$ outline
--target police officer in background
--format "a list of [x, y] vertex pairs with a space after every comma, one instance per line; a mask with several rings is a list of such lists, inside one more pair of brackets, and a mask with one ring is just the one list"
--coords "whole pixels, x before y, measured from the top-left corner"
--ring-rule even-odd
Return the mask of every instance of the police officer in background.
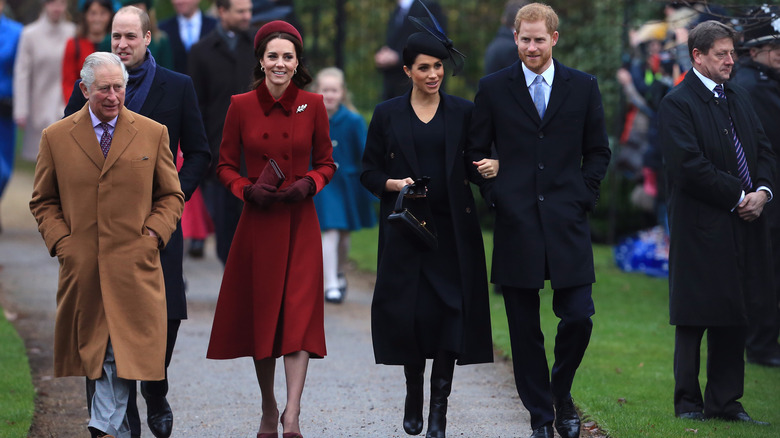
[[[776, 7], [763, 9], [760, 14], [754, 16], [754, 21], [747, 23], [743, 38], [742, 47], [746, 53], [740, 59], [738, 67], [731, 82], [740, 85], [748, 91], [750, 99], [776, 155], [780, 156], [780, 126], [777, 122], [777, 116], [780, 112], [780, 8]], [[780, 303], [780, 203], [767, 203], [765, 210], [769, 223], [772, 249], [774, 260], [774, 301], [776, 305], [772, 316], [751, 318], [746, 346], [746, 354], [748, 362], [770, 367], [780, 367], [780, 345], [777, 340], [780, 335], [780, 313], [777, 308]], [[780, 170], [780, 160], [777, 168]]]

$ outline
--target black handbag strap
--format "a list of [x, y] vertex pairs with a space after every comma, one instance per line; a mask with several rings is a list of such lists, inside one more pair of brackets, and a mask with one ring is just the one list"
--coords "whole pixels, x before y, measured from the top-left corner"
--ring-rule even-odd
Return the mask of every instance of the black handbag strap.
[[403, 204], [406, 194], [411, 190], [412, 186], [411, 184], [407, 184], [400, 191], [395, 204], [393, 212], [399, 212], [403, 210]]

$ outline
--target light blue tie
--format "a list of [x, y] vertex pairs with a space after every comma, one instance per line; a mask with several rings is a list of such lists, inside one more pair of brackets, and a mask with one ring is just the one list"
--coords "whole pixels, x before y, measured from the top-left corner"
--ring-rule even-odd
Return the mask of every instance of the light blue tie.
[[533, 100], [540, 117], [543, 119], [546, 108], [545, 96], [543, 87], [544, 79], [542, 75], [537, 75], [532, 83], [533, 91]]
[[194, 25], [190, 20], [185, 21], [186, 25], [185, 33], [186, 39], [184, 42], [185, 50], [188, 52], [195, 41], [194, 30]]

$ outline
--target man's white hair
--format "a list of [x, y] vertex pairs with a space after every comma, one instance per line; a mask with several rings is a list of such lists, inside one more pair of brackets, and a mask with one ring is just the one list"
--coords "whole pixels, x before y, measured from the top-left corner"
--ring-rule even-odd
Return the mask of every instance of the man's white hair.
[[94, 52], [86, 58], [80, 73], [80, 76], [85, 86], [89, 89], [95, 80], [95, 70], [99, 67], [113, 65], [119, 66], [122, 70], [125, 87], [127, 84], [129, 75], [128, 74], [125, 66], [116, 54], [105, 52]]

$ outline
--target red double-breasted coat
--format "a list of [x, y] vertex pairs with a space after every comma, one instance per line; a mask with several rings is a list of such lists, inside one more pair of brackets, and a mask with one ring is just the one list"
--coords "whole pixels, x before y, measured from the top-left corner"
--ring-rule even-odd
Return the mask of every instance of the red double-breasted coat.
[[[226, 359], [248, 356], [258, 359], [277, 357], [298, 351], [307, 351], [314, 357], [325, 356], [322, 249], [319, 226], [312, 197], [290, 204], [278, 202], [263, 211], [250, 202], [245, 203], [226, 264], [215, 315], [207, 357], [214, 359]], [[307, 175], [315, 181], [317, 193], [328, 183], [335, 171], [327, 115], [321, 95], [303, 91], [291, 83], [278, 101], [273, 98], [263, 82], [256, 90], [233, 97], [225, 120], [217, 177], [236, 196], [243, 199], [243, 187], [253, 182], [272, 158], [278, 163], [286, 178], [281, 190]], [[242, 158], [245, 162], [247, 177], [240, 174]]]

